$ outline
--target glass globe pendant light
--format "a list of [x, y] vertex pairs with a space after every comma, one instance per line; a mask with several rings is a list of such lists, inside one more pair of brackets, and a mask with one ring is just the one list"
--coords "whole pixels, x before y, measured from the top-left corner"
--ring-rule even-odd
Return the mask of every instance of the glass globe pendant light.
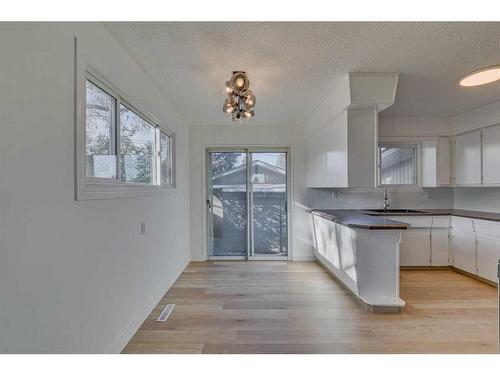
[[249, 80], [245, 72], [241, 71], [234, 71], [229, 81], [225, 82], [225, 90], [226, 98], [223, 107], [223, 112], [231, 115], [233, 121], [237, 121], [246, 120], [252, 118], [255, 114], [254, 108], [256, 101], [254, 93], [249, 88]]

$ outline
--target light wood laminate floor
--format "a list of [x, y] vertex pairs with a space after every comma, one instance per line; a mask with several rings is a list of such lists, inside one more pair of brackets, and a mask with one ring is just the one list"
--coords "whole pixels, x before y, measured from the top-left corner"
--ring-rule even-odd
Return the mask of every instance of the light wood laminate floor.
[[[400, 314], [378, 314], [365, 312], [354, 300], [352, 296], [316, 262], [250, 262], [193, 262], [186, 269], [126, 346], [123, 353], [494, 353], [497, 349], [497, 289], [450, 270], [432, 271], [401, 271], [401, 296], [408, 302]], [[167, 322], [155, 322], [165, 305], [170, 303], [177, 305]]]

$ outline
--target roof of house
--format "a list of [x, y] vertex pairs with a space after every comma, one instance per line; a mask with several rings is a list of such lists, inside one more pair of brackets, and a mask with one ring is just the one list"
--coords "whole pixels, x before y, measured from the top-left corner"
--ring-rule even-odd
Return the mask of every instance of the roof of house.
[[[286, 172], [285, 169], [281, 168], [266, 162], [259, 160], [252, 162], [254, 166], [259, 166], [270, 171], [278, 174], [285, 175]], [[212, 179], [216, 179], [230, 175], [242, 170], [246, 169], [246, 165], [244, 164], [237, 167], [228, 170], [216, 175], [212, 177]]]

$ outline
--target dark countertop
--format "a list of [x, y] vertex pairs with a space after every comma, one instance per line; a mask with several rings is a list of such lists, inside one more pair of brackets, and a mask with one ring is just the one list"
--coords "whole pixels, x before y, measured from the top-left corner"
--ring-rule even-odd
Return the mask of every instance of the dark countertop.
[[409, 228], [408, 224], [388, 219], [378, 216], [373, 216], [365, 214], [363, 210], [308, 210], [313, 214], [318, 215], [324, 218], [349, 227], [351, 228], [368, 229], [374, 229], [381, 230], [379, 229], [392, 230], [405, 230]]
[[373, 212], [368, 209], [350, 210], [340, 209], [336, 210], [324, 209], [312, 209], [307, 211], [338, 223], [352, 228], [378, 230], [404, 230], [409, 229], [410, 225], [393, 220], [384, 218], [384, 216], [431, 216], [450, 215], [476, 219], [495, 221], [500, 222], [500, 214], [487, 212], [452, 209], [415, 209], [416, 212]]

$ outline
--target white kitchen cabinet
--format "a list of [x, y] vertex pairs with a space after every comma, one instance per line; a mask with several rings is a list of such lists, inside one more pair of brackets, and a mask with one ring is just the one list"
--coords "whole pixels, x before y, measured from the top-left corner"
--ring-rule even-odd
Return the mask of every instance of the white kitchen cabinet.
[[420, 228], [415, 229], [410, 229], [403, 232], [401, 245], [400, 262], [401, 266], [431, 266], [431, 260], [430, 235], [430, 229]]
[[422, 173], [422, 187], [437, 187], [437, 141], [422, 141], [421, 151]]
[[404, 222], [410, 225], [410, 229], [404, 231], [402, 235], [401, 254], [401, 266], [445, 266], [449, 265], [449, 234], [450, 220], [449, 216], [440, 216], [436, 217], [426, 216], [394, 216], [390, 219]]
[[498, 260], [500, 259], [500, 236], [498, 237], [479, 234], [477, 236], [477, 275], [493, 282], [498, 282], [497, 271]]
[[481, 185], [482, 180], [481, 161], [481, 131], [476, 131], [456, 136], [454, 139], [454, 167], [455, 185], [470, 186]]
[[449, 228], [431, 228], [431, 266], [449, 266]]
[[437, 169], [437, 186], [447, 186], [451, 185], [451, 149], [450, 147], [451, 143], [451, 139], [448, 137], [439, 137], [437, 143], [437, 163], [436, 161]]
[[423, 141], [421, 149], [422, 177], [422, 186], [425, 187], [449, 186], [451, 182], [450, 163], [450, 138], [446, 137], [440, 137], [435, 140]]
[[449, 266], [451, 258], [450, 254], [451, 250], [450, 245], [450, 234], [451, 220], [450, 216], [446, 215], [447, 216], [438, 216], [432, 217], [431, 240], [431, 266]]
[[386, 218], [393, 220], [409, 224], [411, 228], [402, 232], [402, 240], [400, 248], [400, 266], [431, 266], [431, 243], [430, 238], [432, 222], [432, 216], [391, 216]]
[[453, 265], [454, 267], [468, 272], [472, 274], [476, 274], [476, 236], [472, 219], [457, 217], [453, 216], [452, 219], [452, 235], [453, 257]]
[[495, 126], [482, 129], [482, 135], [483, 175], [483, 185], [500, 185], [500, 124]]
[[481, 277], [494, 282], [498, 282], [497, 273], [497, 265], [500, 258], [500, 223], [498, 222], [483, 220], [474, 220], [474, 226], [476, 231], [477, 241], [477, 274]]

